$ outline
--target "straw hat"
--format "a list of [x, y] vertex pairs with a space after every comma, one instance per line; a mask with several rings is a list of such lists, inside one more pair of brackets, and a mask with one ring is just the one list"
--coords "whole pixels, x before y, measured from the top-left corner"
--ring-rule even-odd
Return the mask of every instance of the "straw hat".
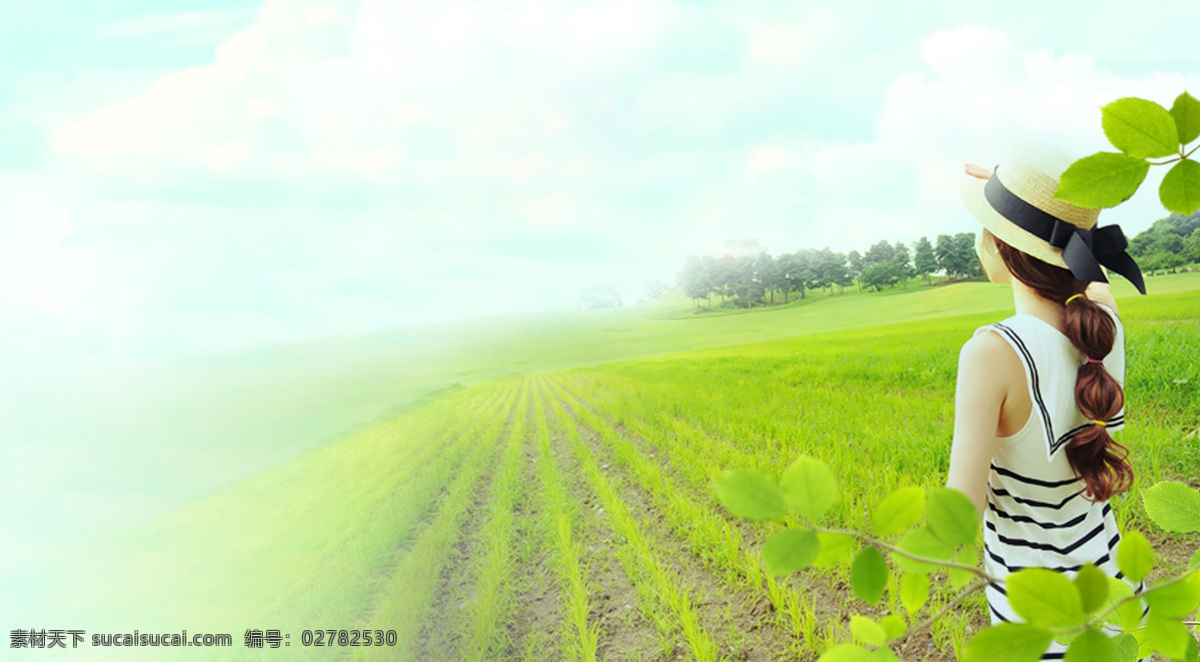
[[[1100, 210], [1078, 207], [1062, 200], [1053, 199], [1061, 175], [1073, 161], [1069, 155], [1049, 145], [1026, 143], [1018, 146], [996, 168], [992, 176], [999, 179], [1005, 188], [1020, 199], [1060, 220], [1079, 228], [1089, 230], [1096, 225]], [[962, 184], [961, 193], [968, 210], [999, 240], [1045, 262], [1063, 268], [1069, 268], [1062, 257], [1062, 249], [1051, 246], [1048, 241], [1018, 226], [997, 211], [988, 201], [984, 191], [989, 180], [972, 178]]]
[[1140, 271], [1126, 251], [1127, 241], [1117, 225], [1096, 228], [1100, 209], [1084, 208], [1054, 198], [1060, 176], [1075, 161], [1071, 156], [1054, 147], [1036, 143], [1024, 143], [1018, 145], [995, 169], [989, 179], [972, 178], [963, 183], [961, 191], [964, 202], [973, 215], [999, 240], [1046, 263], [1070, 270], [1077, 279], [1084, 281], [1107, 281], [1100, 264], [1126, 277], [1145, 294]]

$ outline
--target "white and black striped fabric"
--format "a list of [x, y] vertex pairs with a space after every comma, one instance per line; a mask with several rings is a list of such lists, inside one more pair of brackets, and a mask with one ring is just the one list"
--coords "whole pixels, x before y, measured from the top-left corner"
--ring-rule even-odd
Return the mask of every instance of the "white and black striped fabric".
[[[1057, 328], [1034, 316], [1020, 313], [1006, 320], [976, 329], [975, 333], [996, 332], [1008, 342], [1024, 364], [1033, 411], [1023, 428], [1012, 436], [1000, 438], [1000, 446], [993, 456], [988, 481], [988, 508], [984, 515], [985, 569], [997, 579], [1024, 567], [1044, 567], [1073, 576], [1083, 564], [1094, 563], [1112, 577], [1123, 578], [1116, 564], [1116, 548], [1121, 536], [1108, 501], [1094, 503], [1084, 498], [1083, 483], [1071, 468], [1064, 449], [1068, 440], [1091, 423], [1076, 406], [1075, 389], [1079, 367], [1087, 360]], [[1002, 582], [988, 585], [986, 595], [992, 623], [1023, 620], [1009, 606]], [[1105, 369], [1124, 385], [1125, 369], [1124, 332], [1118, 316], [1105, 306], [1115, 320], [1117, 332], [1112, 353], [1103, 358]], [[1053, 642], [1041, 660], [1063, 660], [1066, 647]], [[1109, 431], [1121, 430], [1124, 422], [1124, 410], [1107, 422]], [[1130, 586], [1140, 593], [1144, 585]]]

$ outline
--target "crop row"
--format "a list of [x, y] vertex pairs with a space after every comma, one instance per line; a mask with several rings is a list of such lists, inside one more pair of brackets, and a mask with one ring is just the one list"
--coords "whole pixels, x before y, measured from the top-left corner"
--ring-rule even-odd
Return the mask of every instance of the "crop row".
[[692, 597], [667, 570], [667, 565], [655, 549], [639, 523], [582, 439], [573, 417], [561, 406], [556, 409], [560, 429], [567, 439], [581, 472], [592, 492], [598, 496], [605, 515], [605, 524], [622, 542], [614, 552], [641, 597], [643, 610], [655, 624], [664, 641], [669, 642], [676, 632], [681, 632], [688, 644], [691, 655], [698, 660], [717, 660], [718, 646], [712, 635], [701, 627], [698, 621]]
[[[660, 510], [678, 534], [688, 540], [695, 555], [710, 559], [717, 568], [724, 571], [727, 584], [764, 591], [797, 640], [797, 652], [820, 652], [849, 636], [834, 622], [818, 616], [811, 592], [813, 581], [825, 584], [821, 594], [833, 597], [835, 602], [823, 604], [826, 615], [854, 597], [834, 584], [840, 570], [806, 574], [800, 587], [788, 587], [788, 582], [765, 573], [757, 556], [758, 543], [781, 525], [767, 524], [749, 531], [720, 511], [709, 490], [709, 478], [730, 467], [771, 467], [774, 463], [767, 456], [780, 450], [749, 449], [708, 434], [670, 411], [655, 410], [655, 403], [647, 398], [620, 398], [620, 384], [604, 378], [603, 390], [609, 406], [604, 415], [591, 412], [588, 405], [576, 407], [579, 418], [595, 429], [642, 488], [654, 496]], [[825, 566], [841, 566], [855, 548], [849, 539], [822, 536], [828, 549], [817, 562]], [[960, 646], [967, 616], [936, 628], [935, 638]], [[898, 614], [900, 607], [892, 590], [886, 609]], [[623, 435], [605, 419], [612, 415], [627, 432]], [[932, 597], [934, 608], [950, 596], [944, 591]], [[578, 377], [572, 382], [578, 390], [590, 390]], [[637, 432], [642, 448], [633, 442], [630, 430]], [[818, 633], [817, 622], [825, 622]], [[746, 535], [754, 539], [748, 545]]]
[[[455, 444], [468, 454], [467, 460], [459, 466], [451, 483], [436, 505], [436, 512], [411, 545], [404, 549], [374, 592], [377, 598], [369, 614], [365, 616], [358, 627], [362, 629], [397, 630], [399, 647], [396, 653], [398, 659], [417, 659], [419, 644], [430, 635], [428, 622], [445, 567], [451, 559], [450, 550], [462, 534], [472, 495], [494, 461], [497, 443], [516, 396], [514, 391], [502, 394], [493, 401], [476, 409], [477, 413]], [[360, 659], [370, 659], [375, 653], [369, 649], [354, 649]], [[416, 499], [421, 497], [410, 493], [396, 496], [400, 499]], [[442, 452], [454, 452], [451, 447]]]

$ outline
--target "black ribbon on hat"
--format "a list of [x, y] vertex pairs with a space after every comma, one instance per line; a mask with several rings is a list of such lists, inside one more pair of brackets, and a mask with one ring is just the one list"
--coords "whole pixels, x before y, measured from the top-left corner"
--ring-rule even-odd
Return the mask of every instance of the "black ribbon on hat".
[[994, 210], [1019, 227], [1048, 242], [1051, 246], [1062, 250], [1062, 258], [1076, 279], [1089, 282], [1094, 281], [1107, 282], [1102, 265], [1121, 275], [1135, 285], [1141, 295], [1146, 293], [1140, 269], [1126, 250], [1128, 243], [1119, 226], [1111, 225], [1091, 230], [1079, 228], [1040, 209], [1020, 198], [1003, 186], [993, 171], [984, 188], [985, 197]]

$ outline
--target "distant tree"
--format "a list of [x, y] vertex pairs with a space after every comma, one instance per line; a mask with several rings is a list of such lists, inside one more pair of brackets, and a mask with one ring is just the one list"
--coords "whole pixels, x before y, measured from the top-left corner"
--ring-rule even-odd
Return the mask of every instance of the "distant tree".
[[796, 254], [798, 260], [802, 266], [800, 273], [803, 279], [803, 290], [817, 289], [821, 287], [821, 281], [819, 273], [820, 266], [818, 252], [813, 249], [800, 249]]
[[732, 282], [732, 288], [740, 306], [748, 308], [762, 300], [765, 290], [756, 270], [756, 259], [749, 256], [740, 256], [734, 259], [734, 276]]
[[1158, 256], [1166, 254], [1174, 254], [1180, 256], [1185, 263], [1200, 259], [1200, 255], [1192, 247], [1191, 238], [1200, 228], [1200, 209], [1188, 216], [1176, 212], [1154, 222], [1150, 228], [1138, 234], [1129, 241], [1129, 254], [1138, 260], [1139, 265], [1152, 271], [1176, 268], [1165, 265], [1175, 262], [1169, 259], [1165, 260]]
[[591, 309], [621, 307], [623, 305], [619, 294], [612, 286], [598, 284], [589, 288], [579, 295], [577, 302], [577, 308], [584, 309]]
[[713, 289], [722, 297], [722, 302], [735, 295], [736, 282], [739, 276], [737, 260], [731, 255], [724, 255], [716, 260], [712, 279]]
[[[849, 269], [849, 276], [853, 279], [859, 279], [865, 265], [862, 257], [857, 250], [851, 250], [847, 256], [847, 261]], [[862, 288], [861, 281], [859, 281], [859, 292]]]
[[1165, 272], [1175, 272], [1178, 268], [1186, 263], [1185, 259], [1179, 254], [1164, 252], [1159, 252], [1140, 259], [1140, 266], [1142, 270], [1148, 273]]
[[770, 303], [774, 304], [774, 294], [776, 290], [783, 290], [785, 285], [783, 281], [783, 272], [778, 259], [771, 256], [765, 251], [758, 255], [755, 266], [756, 273], [763, 286], [769, 294]]
[[869, 266], [891, 261], [894, 258], [895, 248], [889, 244], [886, 240], [881, 240], [869, 248], [864, 255], [864, 266]]
[[783, 253], [776, 257], [776, 262], [779, 272], [779, 286], [785, 297], [785, 305], [789, 300], [788, 294], [792, 291], [793, 284], [789, 278], [789, 272], [794, 268], [794, 255], [791, 253]]
[[661, 297], [669, 290], [669, 286], [660, 279], [656, 278], [648, 282], [645, 287], [646, 299], [650, 301], [655, 300]]
[[677, 274], [677, 284], [681, 286], [686, 294], [692, 301], [695, 308], [699, 299], [708, 298], [712, 290], [710, 271], [703, 258], [695, 256], [689, 256], [685, 261], [684, 265]]
[[922, 236], [914, 245], [914, 249], [913, 264], [915, 273], [925, 279], [927, 283], [931, 284], [929, 275], [938, 270], [938, 264], [933, 246], [926, 237]]
[[787, 300], [786, 293], [791, 292], [799, 292], [801, 300], [805, 298], [805, 287], [810, 277], [811, 261], [807, 253], [801, 250], [793, 253], [781, 255], [779, 259], [781, 267], [782, 279], [785, 285], [785, 304]]
[[947, 275], [953, 277], [974, 277], [981, 276], [982, 272], [974, 248], [975, 238], [972, 233], [960, 233], [954, 236], [946, 235], [939, 235], [935, 249], [935, 254], [940, 268], [946, 271]]
[[1186, 262], [1185, 258], [1179, 254], [1168, 253], [1170, 254], [1163, 254], [1163, 268], [1168, 269], [1171, 273], [1175, 273], [1179, 267], [1183, 266]]
[[967, 278], [977, 278], [983, 275], [982, 268], [975, 250], [975, 234], [968, 232], [955, 234], [955, 241], [957, 256], [957, 262], [960, 268], [958, 273]]
[[1192, 232], [1184, 243], [1185, 250], [1184, 255], [1185, 259], [1191, 263], [1195, 263], [1200, 262], [1200, 227]]
[[701, 262], [703, 266], [704, 282], [708, 290], [706, 297], [708, 301], [708, 306], [711, 310], [711, 295], [713, 291], [715, 279], [715, 275], [719, 268], [717, 259], [709, 254], [701, 258]]
[[855, 281], [855, 277], [849, 267], [847, 257], [840, 253], [835, 252], [834, 257], [836, 261], [836, 265], [833, 272], [833, 281], [839, 288], [839, 293], [843, 292], [845, 287], [852, 285]]
[[820, 251], [813, 249], [804, 249], [804, 253], [808, 260], [809, 266], [807, 273], [808, 278], [805, 285], [807, 289], [819, 289], [823, 292], [829, 281], [825, 277], [825, 270]]
[[813, 272], [814, 278], [812, 286], [823, 290], [828, 287], [831, 293], [834, 285], [841, 287], [847, 282], [848, 270], [845, 263], [845, 256], [826, 247], [815, 253]]
[[880, 291], [884, 286], [892, 285], [895, 281], [895, 265], [889, 261], [870, 265], [864, 268], [860, 277], [863, 286], [869, 289], [873, 287], [876, 291]]
[[894, 248], [893, 257], [891, 261], [895, 268], [897, 280], [901, 285], [902, 289], [906, 289], [907, 281], [914, 273], [910, 261], [908, 249], [903, 243], [897, 242]]
[[1150, 255], [1160, 253], [1175, 254], [1182, 255], [1184, 248], [1184, 238], [1179, 235], [1172, 232], [1166, 232], [1152, 238], [1146, 248], [1146, 253]]
[[943, 234], [937, 236], [935, 251], [935, 256], [939, 269], [944, 270], [948, 276], [953, 276], [959, 272], [959, 266], [956, 257], [956, 246], [953, 236]]

